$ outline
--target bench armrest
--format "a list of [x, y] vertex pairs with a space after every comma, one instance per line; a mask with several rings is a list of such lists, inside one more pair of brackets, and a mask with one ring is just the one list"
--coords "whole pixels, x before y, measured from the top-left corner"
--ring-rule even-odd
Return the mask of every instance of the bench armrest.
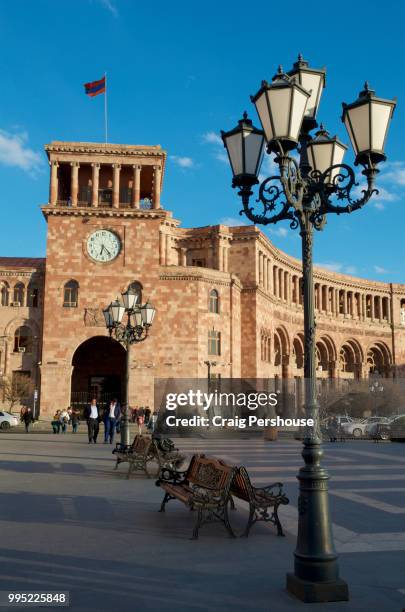
[[182, 484], [188, 482], [186, 477], [187, 473], [187, 470], [183, 471], [174, 470], [166, 467], [161, 470], [158, 480], [154, 483], [159, 487], [161, 482], [169, 482], [173, 484]]
[[265, 487], [256, 487], [252, 486], [254, 492], [260, 493], [261, 492], [267, 495], [270, 495], [276, 497], [282, 498], [281, 503], [289, 504], [289, 501], [282, 489], [283, 483], [277, 482], [272, 484]]
[[204, 504], [213, 504], [218, 506], [225, 505], [227, 500], [227, 496], [224, 490], [220, 490], [207, 487], [203, 487], [200, 485], [192, 485], [193, 496], [192, 501], [196, 503]]

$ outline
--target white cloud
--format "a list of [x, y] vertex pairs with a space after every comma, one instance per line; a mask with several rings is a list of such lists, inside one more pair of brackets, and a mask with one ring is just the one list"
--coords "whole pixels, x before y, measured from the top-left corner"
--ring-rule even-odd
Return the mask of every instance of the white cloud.
[[389, 273], [389, 271], [383, 267], [376, 265], [374, 265], [374, 269], [376, 273], [382, 274]]
[[219, 224], [220, 224], [232, 227], [233, 226], [245, 226], [248, 224], [247, 223], [242, 216], [240, 218], [234, 217], [226, 217], [222, 218], [219, 220]]
[[216, 151], [214, 155], [215, 159], [217, 159], [217, 160], [227, 164], [229, 163], [228, 157], [225, 151]]
[[31, 174], [36, 174], [40, 169], [43, 163], [43, 159], [41, 153], [35, 151], [27, 146], [28, 136], [26, 132], [12, 134], [0, 129], [0, 164], [13, 167], [17, 167]]
[[115, 4], [112, 0], [98, 0], [102, 6], [110, 12], [114, 17], [118, 17], [118, 10]]
[[405, 186], [405, 162], [398, 161], [400, 162], [391, 162], [386, 165], [382, 173], [381, 172], [380, 180], [388, 180], [392, 183], [399, 186]]
[[217, 133], [213, 131], [211, 131], [204, 133], [202, 137], [203, 141], [203, 142], [211, 144], [216, 144], [222, 147], [223, 143], [221, 137]]
[[385, 205], [378, 201], [377, 200], [374, 204], [374, 208], [375, 208], [380, 211], [386, 210], [385, 209]]
[[314, 264], [317, 267], [323, 268], [332, 272], [342, 273], [349, 274], [356, 274], [356, 268], [352, 265], [346, 266], [344, 264], [337, 262], [319, 262]]
[[189, 168], [194, 167], [194, 162], [192, 158], [173, 155], [169, 156], [169, 158], [176, 164], [182, 168]]
[[275, 229], [269, 228], [268, 227], [268, 232], [272, 235], [284, 238], [288, 236], [289, 232], [289, 230], [283, 227], [280, 227]]

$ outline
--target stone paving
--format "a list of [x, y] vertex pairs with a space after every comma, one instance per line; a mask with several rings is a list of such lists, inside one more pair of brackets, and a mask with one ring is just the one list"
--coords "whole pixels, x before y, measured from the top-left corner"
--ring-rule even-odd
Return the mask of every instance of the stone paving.
[[[291, 504], [281, 508], [280, 516], [287, 534], [286, 538], [278, 538], [272, 525], [255, 524], [249, 538], [232, 540], [220, 524], [202, 527], [199, 541], [190, 541], [194, 517], [181, 503], [170, 502], [164, 515], [157, 512], [163, 494], [152, 481], [139, 476], [126, 481], [124, 465], [114, 473], [110, 445], [88, 445], [84, 434], [60, 436], [18, 433], [0, 435], [0, 589], [71, 590], [71, 608], [74, 612], [118, 610], [124, 612], [173, 611], [180, 612], [229, 610], [267, 612], [290, 610], [364, 610], [401, 611], [405, 606], [405, 444], [350, 442], [325, 445], [325, 463], [331, 472], [330, 497], [335, 543], [340, 556], [341, 576], [349, 582], [351, 602], [313, 605], [299, 603], [285, 591], [285, 574], [292, 569], [297, 523], [297, 487], [296, 474], [301, 463], [299, 442], [287, 439], [272, 443], [261, 440], [177, 440], [177, 444], [189, 454], [198, 451], [219, 456], [228, 461], [247, 466], [254, 482], [267, 484], [276, 480], [284, 481]], [[246, 506], [240, 504], [231, 518], [235, 529], [241, 531], [247, 516]]]

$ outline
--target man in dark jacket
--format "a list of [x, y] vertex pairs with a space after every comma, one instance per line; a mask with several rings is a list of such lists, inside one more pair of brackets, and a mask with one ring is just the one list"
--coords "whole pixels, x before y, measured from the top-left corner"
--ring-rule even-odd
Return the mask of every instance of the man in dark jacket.
[[106, 409], [104, 413], [104, 425], [105, 429], [104, 434], [104, 444], [108, 443], [108, 440], [111, 444], [113, 443], [117, 420], [120, 419], [121, 413], [121, 409], [119, 404], [117, 400], [114, 398]]
[[88, 430], [88, 434], [89, 444], [92, 442], [96, 443], [99, 430], [100, 413], [99, 408], [97, 404], [97, 400], [94, 398], [91, 402], [86, 408], [84, 414], [87, 421]]
[[27, 408], [22, 417], [22, 419], [25, 425], [25, 429], [26, 433], [29, 433], [29, 428], [30, 424], [34, 421], [32, 410], [31, 408]]

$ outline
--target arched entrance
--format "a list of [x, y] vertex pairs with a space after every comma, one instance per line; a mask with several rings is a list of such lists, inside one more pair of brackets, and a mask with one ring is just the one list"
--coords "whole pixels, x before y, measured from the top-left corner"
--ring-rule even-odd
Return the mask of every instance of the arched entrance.
[[111, 399], [116, 398], [121, 402], [125, 399], [125, 384], [126, 352], [122, 345], [115, 340], [105, 336], [96, 336], [82, 343], [76, 350], [73, 356], [72, 363], [73, 369], [71, 383], [71, 406], [82, 409], [95, 397], [101, 407], [106, 406]]

